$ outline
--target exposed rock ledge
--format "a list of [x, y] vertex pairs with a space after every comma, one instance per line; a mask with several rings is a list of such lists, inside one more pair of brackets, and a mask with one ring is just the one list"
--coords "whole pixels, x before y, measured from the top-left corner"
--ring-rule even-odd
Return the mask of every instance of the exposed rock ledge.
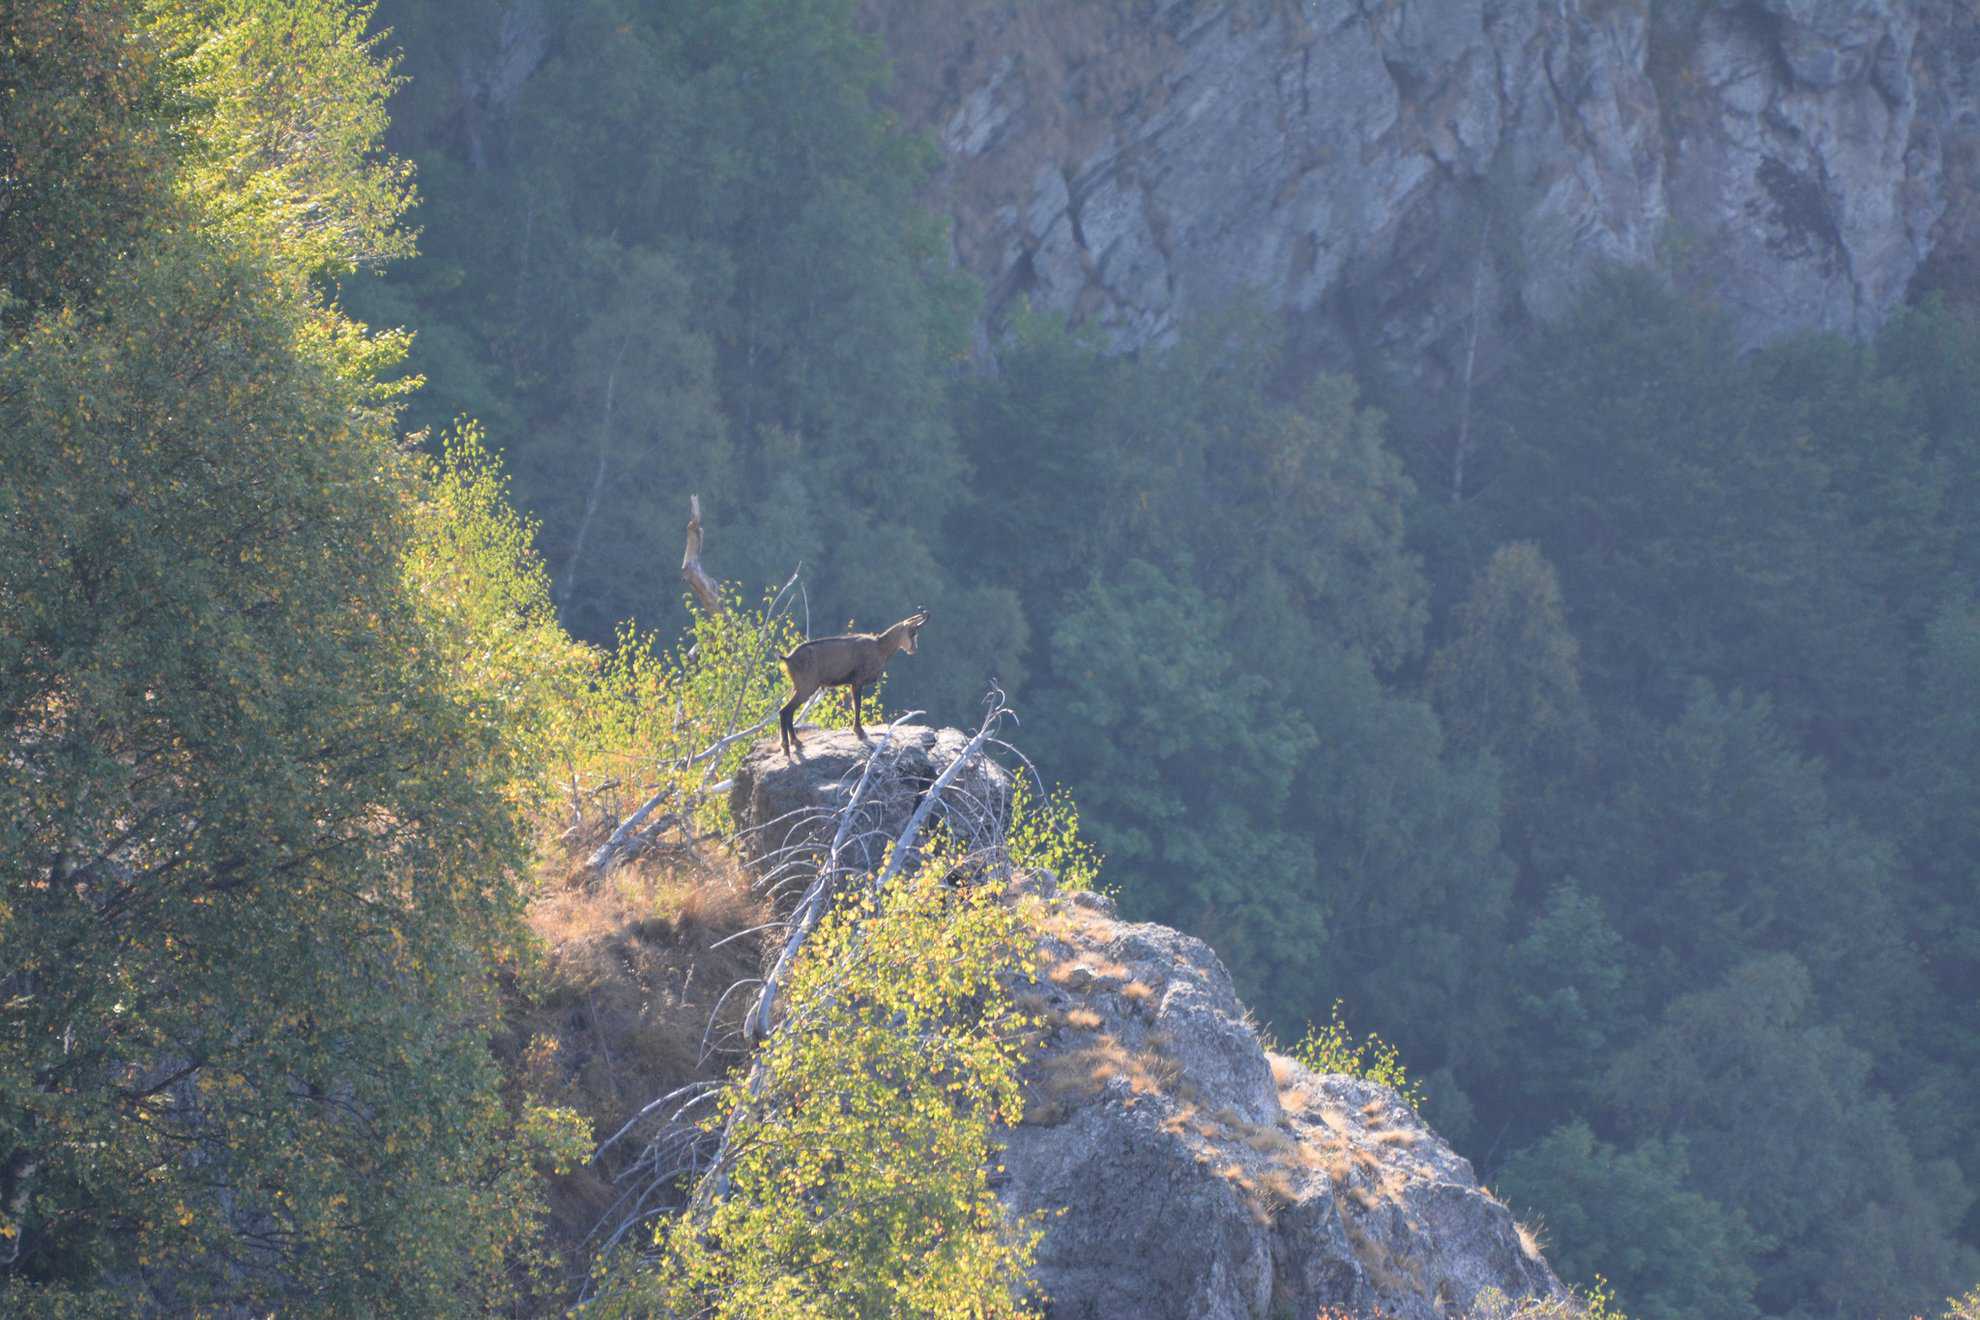
[[1597, 0], [1512, 4], [1481, 0], [1074, 0], [863, 0], [862, 13], [895, 59], [895, 103], [907, 123], [939, 138], [946, 168], [930, 199], [953, 219], [956, 260], [987, 283], [993, 327], [1024, 301], [1092, 322], [1123, 350], [1167, 341], [1188, 318], [1248, 292], [1299, 324], [1310, 353], [1336, 367], [1375, 358], [1435, 381], [1462, 374], [1476, 326], [1482, 365], [1531, 318], [1556, 315], [1597, 264], [1648, 266], [1727, 308], [1745, 345], [1799, 330], [1873, 331], [1929, 257], [1974, 242], [1973, 140], [1980, 113], [1980, 16], [1945, 0], [1704, 0], [1685, 6]]
[[[1027, 1118], [1008, 1137], [1001, 1194], [1013, 1211], [1049, 1215], [1035, 1274], [1053, 1317], [1216, 1320], [1287, 1314], [1306, 1320], [1326, 1308], [1412, 1320], [1466, 1315], [1482, 1289], [1493, 1287], [1510, 1297], [1567, 1295], [1543, 1259], [1526, 1249], [1509, 1210], [1479, 1185], [1471, 1169], [1388, 1088], [1345, 1076], [1312, 1074], [1291, 1060], [1266, 1051], [1217, 956], [1201, 941], [1163, 926], [1121, 922], [1104, 895], [1059, 892], [1048, 874], [1014, 884], [1012, 897], [1030, 913], [1040, 941], [1039, 981], [1027, 989], [1027, 1006], [1050, 1025], [1043, 1048], [1028, 1070]], [[733, 801], [743, 828], [839, 803], [869, 754], [847, 734], [811, 734], [806, 761], [789, 764], [774, 746], [758, 749], [739, 772]], [[910, 729], [895, 735], [907, 754], [877, 768], [889, 814], [866, 824], [883, 832], [931, 782], [929, 758], [953, 757], [964, 741], [954, 730]], [[1008, 776], [992, 766], [974, 778], [979, 800], [1008, 802]]]

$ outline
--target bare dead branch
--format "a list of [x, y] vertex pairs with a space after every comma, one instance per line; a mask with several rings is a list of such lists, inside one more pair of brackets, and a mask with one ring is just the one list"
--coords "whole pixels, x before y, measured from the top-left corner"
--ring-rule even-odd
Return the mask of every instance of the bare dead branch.
[[684, 554], [680, 570], [680, 576], [708, 614], [722, 614], [724, 609], [718, 584], [705, 570], [700, 561], [704, 534], [698, 495], [690, 495], [691, 516], [687, 526]]
[[798, 950], [823, 913], [825, 899], [839, 872], [838, 860], [875, 768], [882, 760], [899, 726], [917, 712], [909, 712], [890, 723], [867, 760], [852, 796], [840, 813], [840, 821], [824, 865], [806, 892], [793, 916], [793, 930], [764, 984], [745, 1031], [746, 1038], [756, 1041], [767, 1038], [772, 1010], [778, 990]]

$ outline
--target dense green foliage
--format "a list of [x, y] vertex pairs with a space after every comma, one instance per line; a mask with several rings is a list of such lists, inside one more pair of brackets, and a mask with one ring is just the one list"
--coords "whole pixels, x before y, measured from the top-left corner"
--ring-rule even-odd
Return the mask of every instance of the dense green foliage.
[[339, 4], [66, 5], [7, 5], [7, 335], [0, 351], [0, 728], [0, 1308], [13, 1315], [97, 1308], [187, 1313], [252, 1304], [306, 1313], [449, 1309], [502, 1298], [510, 1247], [533, 1213], [498, 1136], [507, 1124], [482, 1034], [492, 973], [517, 949], [515, 870], [526, 862], [519, 819], [503, 798], [505, 732], [492, 712], [463, 700], [439, 661], [434, 620], [401, 586], [420, 486], [375, 375], [403, 346], [345, 319], [323, 280], [397, 248], [402, 170], [371, 158], [391, 78], [363, 38], [367, 14]]
[[[1466, 488], [1452, 499], [1437, 399], [1399, 399], [1393, 428], [1345, 382], [1286, 359], [1271, 319], [1239, 313], [1192, 327], [1174, 350], [1117, 359], [1048, 318], [1019, 317], [987, 357], [956, 358], [968, 310], [911, 200], [926, 158], [878, 109], [886, 72], [844, 3], [687, 5], [597, 0], [518, 33], [484, 0], [400, 0], [385, 7], [415, 82], [399, 101], [399, 143], [423, 168], [428, 264], [364, 291], [380, 319], [418, 325], [431, 421], [474, 410], [510, 448], [521, 501], [542, 517], [562, 615], [580, 630], [662, 610], [686, 493], [712, 501], [710, 554], [725, 572], [768, 584], [805, 559], [818, 632], [928, 601], [938, 618], [896, 694], [956, 723], [994, 672], [1025, 714], [1024, 744], [1051, 779], [1073, 785], [1126, 908], [1211, 938], [1260, 1012], [1290, 1038], [1341, 998], [1409, 1060], [1430, 1119], [1550, 1224], [1569, 1271], [1609, 1270], [1623, 1307], [1654, 1315], [1923, 1312], [1978, 1272], [1980, 926], [1974, 920], [1980, 559], [1980, 330], [1941, 304], [1910, 309], [1865, 346], [1815, 338], [1741, 356], [1720, 318], [1639, 278], [1606, 279], [1475, 400]], [[1636, 1249], [1652, 1203], [1672, 1260]]]
[[[1419, 403], [1394, 438], [1345, 382], [1323, 378], [1289, 395], [1275, 330], [1255, 316], [1197, 326], [1175, 351], [1118, 360], [1046, 319], [1021, 320], [996, 349], [997, 371], [949, 373], [957, 292], [929, 263], [909, 198], [920, 160], [871, 106], [883, 72], [838, 5], [802, 6], [788, 22], [751, 24], [751, 6], [591, 5], [555, 25], [541, 70], [496, 97], [464, 98], [452, 61], [499, 30], [484, 6], [436, 1], [392, 7], [416, 80], [400, 124], [428, 179], [428, 270], [375, 291], [427, 328], [434, 417], [466, 406], [517, 425], [518, 495], [544, 517], [565, 616], [577, 624], [661, 605], [621, 588], [604, 552], [567, 573], [589, 483], [611, 462], [626, 580], [661, 581], [687, 490], [714, 494], [723, 567], [766, 583], [805, 557], [827, 629], [856, 608], [872, 619], [929, 598], [940, 621], [900, 688], [955, 721], [976, 681], [998, 672], [1027, 714], [1026, 749], [1078, 795], [1128, 908], [1211, 937], [1260, 1011], [1290, 1033], [1343, 997], [1423, 1075], [1429, 1117], [1488, 1164], [1558, 1173], [1512, 1180], [1523, 1205], [1556, 1218], [1572, 1269], [1625, 1237], [1629, 1186], [1694, 1215], [1673, 1241], [1708, 1248], [1726, 1313], [1925, 1307], [1975, 1270], [1973, 1087], [1980, 1076], [1971, 880], [1980, 852], [1970, 789], [1979, 460], [1967, 438], [1980, 396], [1980, 335], [1942, 306], [1915, 309], [1867, 347], [1807, 340], [1742, 359], [1717, 318], [1632, 278], [1608, 281], [1479, 400], [1471, 485], [1456, 504], [1409, 479], [1440, 423]], [[1674, 1313], [1689, 1304], [1650, 1263], [1616, 1264], [1623, 1302]], [[816, 339], [853, 327], [893, 342], [854, 380]], [[651, 403], [608, 389], [622, 343], [655, 356]], [[653, 420], [601, 427], [608, 396]], [[1794, 1157], [1756, 1158], [1792, 1128]]]

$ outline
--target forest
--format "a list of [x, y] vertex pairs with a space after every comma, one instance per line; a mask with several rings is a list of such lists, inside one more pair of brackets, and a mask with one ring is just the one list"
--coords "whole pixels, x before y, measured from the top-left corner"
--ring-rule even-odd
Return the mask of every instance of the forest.
[[[920, 197], [937, 157], [884, 108], [889, 67], [850, 0], [578, 0], [551, 8], [547, 58], [502, 97], [463, 98], [454, 74], [464, 46], [499, 40], [501, 0], [0, 2], [0, 719], [0, 1310], [112, 1314], [140, 1288], [159, 1314], [269, 1301], [308, 1313], [553, 1313], [532, 1281], [547, 1171], [584, 1158], [581, 1123], [523, 1093], [489, 1043], [532, 954], [522, 914], [556, 785], [633, 746], [673, 638], [713, 637], [674, 577], [690, 492], [708, 513], [708, 561], [750, 601], [802, 568], [796, 628], [818, 636], [934, 608], [920, 656], [889, 671], [885, 704], [973, 727], [993, 679], [1021, 717], [1025, 753], [1070, 796], [1124, 911], [1207, 939], [1267, 1028], [1288, 1042], [1333, 1011], [1400, 1048], [1432, 1124], [1545, 1239], [1553, 1267], [1640, 1319], [1937, 1315], [1980, 1274], [1980, 295], [1951, 281], [1924, 288], [1869, 341], [1807, 336], [1741, 354], [1722, 314], [1637, 271], [1608, 272], [1463, 404], [1305, 363], [1276, 316], [1241, 304], [1189, 326], [1175, 348], [1116, 356], [1079, 326], [1028, 312], [979, 342], [980, 300]], [[775, 1252], [728, 1266], [677, 1242], [677, 1275], [615, 1294], [630, 1315], [777, 1272]], [[993, 963], [1007, 930], [922, 931]], [[989, 1249], [964, 1272], [1005, 1289], [1023, 1259]], [[909, 1313], [942, 1314], [953, 1297], [894, 1298]]]

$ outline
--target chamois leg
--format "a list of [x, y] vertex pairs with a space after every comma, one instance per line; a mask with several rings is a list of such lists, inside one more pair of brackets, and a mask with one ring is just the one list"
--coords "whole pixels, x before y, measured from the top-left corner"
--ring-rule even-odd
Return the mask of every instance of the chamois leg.
[[795, 759], [793, 749], [797, 748], [801, 754], [801, 744], [794, 726], [794, 715], [800, 703], [800, 696], [795, 694], [780, 710], [780, 733], [784, 753], [788, 759]]
[[856, 737], [864, 743], [870, 741], [863, 729], [861, 721], [861, 685], [855, 683], [852, 687], [853, 703], [853, 726]]

